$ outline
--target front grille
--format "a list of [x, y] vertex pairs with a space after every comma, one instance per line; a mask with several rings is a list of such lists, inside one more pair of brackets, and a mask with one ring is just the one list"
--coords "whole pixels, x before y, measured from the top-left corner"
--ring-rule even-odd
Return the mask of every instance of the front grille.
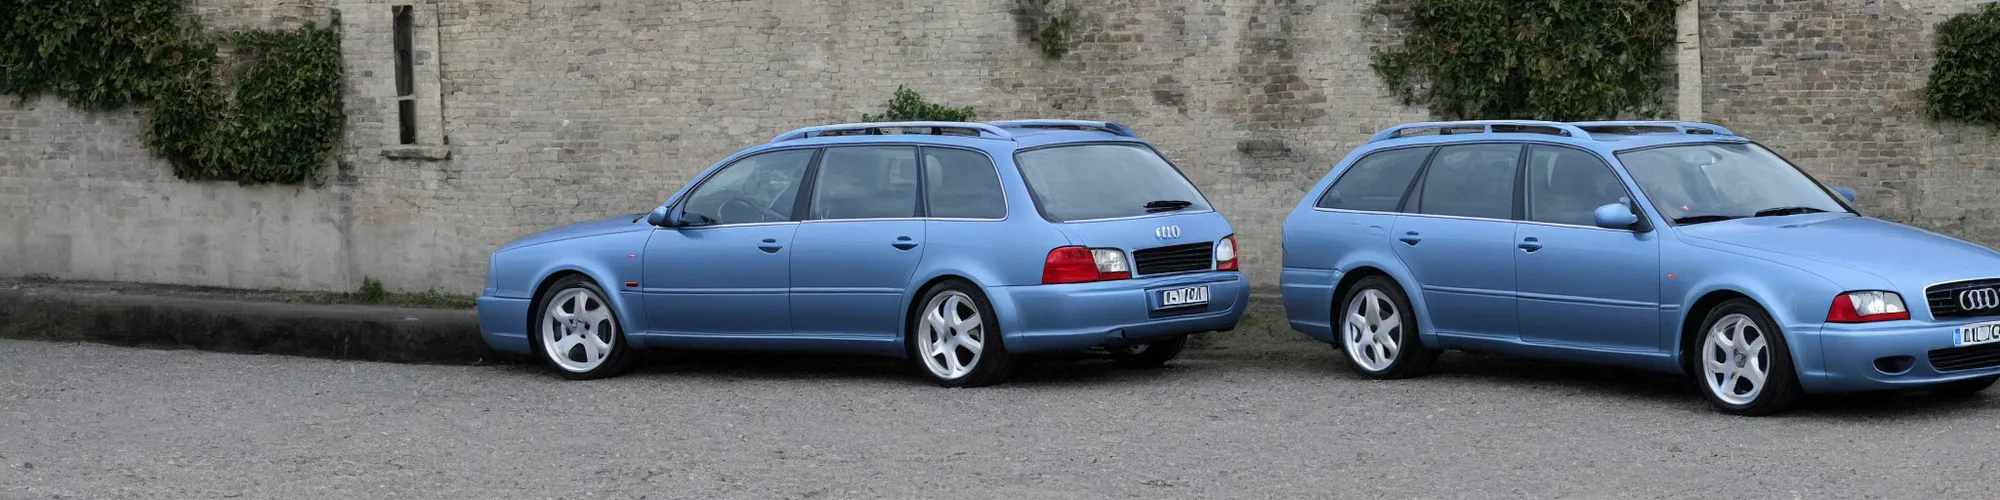
[[1928, 353], [1930, 362], [1936, 370], [1941, 372], [1984, 368], [2000, 366], [2000, 343], [1932, 350]]
[[1134, 260], [1134, 270], [1137, 275], [1148, 275], [1207, 270], [1213, 268], [1213, 243], [1195, 243], [1137, 250], [1132, 252]]
[[1933, 317], [1938, 319], [1995, 316], [2000, 316], [2000, 306], [1986, 307], [1968, 310], [1962, 307], [1960, 297], [1964, 292], [1972, 290], [1995, 289], [1995, 294], [2000, 296], [2000, 279], [1982, 279], [1941, 284], [1932, 286], [1926, 290], [1925, 297]]

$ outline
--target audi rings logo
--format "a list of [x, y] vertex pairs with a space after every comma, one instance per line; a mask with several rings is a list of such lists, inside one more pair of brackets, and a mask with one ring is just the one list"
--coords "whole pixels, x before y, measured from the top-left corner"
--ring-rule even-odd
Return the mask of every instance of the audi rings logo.
[[2000, 306], [2000, 289], [1990, 288], [1963, 291], [1959, 296], [1959, 305], [1962, 310], [1978, 310], [1993, 309]]
[[1156, 238], [1163, 239], [1172, 239], [1181, 237], [1182, 231], [1178, 225], [1159, 226], [1154, 231]]

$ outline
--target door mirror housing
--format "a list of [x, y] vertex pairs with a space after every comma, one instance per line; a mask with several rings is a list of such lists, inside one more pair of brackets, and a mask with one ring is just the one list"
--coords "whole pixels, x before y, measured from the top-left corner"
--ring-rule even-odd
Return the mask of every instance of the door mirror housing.
[[1597, 226], [1609, 229], [1631, 229], [1640, 221], [1629, 205], [1618, 203], [1613, 203], [1598, 207], [1594, 212], [1594, 221]]
[[672, 210], [670, 205], [663, 205], [653, 210], [647, 217], [647, 222], [655, 226], [669, 228], [678, 227], [682, 224], [677, 210]]
[[1831, 189], [1848, 202], [1854, 202], [1856, 198], [1856, 192], [1852, 188], [1836, 186]]

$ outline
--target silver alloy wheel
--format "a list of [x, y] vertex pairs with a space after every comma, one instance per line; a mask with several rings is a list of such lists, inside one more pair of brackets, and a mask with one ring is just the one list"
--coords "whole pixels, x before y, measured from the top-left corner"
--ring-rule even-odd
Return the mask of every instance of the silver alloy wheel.
[[544, 354], [562, 369], [577, 373], [588, 372], [602, 365], [611, 354], [615, 344], [612, 336], [617, 334], [616, 322], [607, 303], [593, 291], [582, 287], [563, 290], [554, 297], [546, 308], [540, 334]]
[[927, 369], [937, 377], [948, 380], [964, 377], [978, 366], [985, 343], [983, 320], [973, 300], [966, 294], [956, 291], [946, 291], [929, 300], [923, 310], [916, 337], [917, 347]]
[[1719, 320], [1707, 331], [1702, 358], [1706, 387], [1723, 402], [1733, 405], [1747, 405], [1757, 398], [1770, 374], [1770, 355], [1766, 335], [1750, 317], [1737, 312]]
[[1393, 300], [1379, 289], [1370, 288], [1362, 291], [1352, 300], [1346, 310], [1344, 347], [1354, 361], [1368, 371], [1377, 372], [1387, 369], [1394, 361], [1405, 338], [1400, 315]]

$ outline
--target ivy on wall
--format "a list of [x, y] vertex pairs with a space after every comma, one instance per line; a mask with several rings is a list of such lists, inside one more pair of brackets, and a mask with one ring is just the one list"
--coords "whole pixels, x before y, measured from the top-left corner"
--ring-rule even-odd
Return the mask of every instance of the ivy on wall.
[[903, 86], [899, 86], [884, 113], [880, 115], [863, 114], [861, 121], [866, 122], [903, 121], [935, 121], [970, 122], [977, 116], [975, 110], [970, 107], [953, 107], [926, 101], [920, 94]]
[[1378, 8], [1383, 14], [1408, 20], [1408, 29], [1401, 46], [1373, 51], [1373, 68], [1405, 105], [1422, 105], [1442, 119], [1536, 119], [1561, 120], [1607, 119], [1628, 116], [1652, 117], [1662, 114], [1660, 90], [1665, 78], [1665, 53], [1675, 38], [1675, 10], [1681, 0], [1385, 0]]
[[[244, 183], [298, 183], [316, 179], [340, 137], [345, 121], [340, 102], [341, 66], [338, 35], [333, 30], [311, 26], [287, 32], [250, 31], [220, 35], [204, 33], [179, 0], [0, 0], [0, 93], [28, 96], [51, 94], [82, 110], [100, 111], [150, 103], [152, 114], [142, 133], [147, 147], [170, 164], [178, 177], [191, 180], [233, 180]], [[226, 60], [218, 54], [222, 43], [235, 52]]]
[[1973, 12], [1955, 15], [1937, 27], [1936, 60], [1926, 86], [1927, 112], [1934, 119], [1953, 121], [2000, 127], [2000, 72], [2000, 3], [1988, 3]]

